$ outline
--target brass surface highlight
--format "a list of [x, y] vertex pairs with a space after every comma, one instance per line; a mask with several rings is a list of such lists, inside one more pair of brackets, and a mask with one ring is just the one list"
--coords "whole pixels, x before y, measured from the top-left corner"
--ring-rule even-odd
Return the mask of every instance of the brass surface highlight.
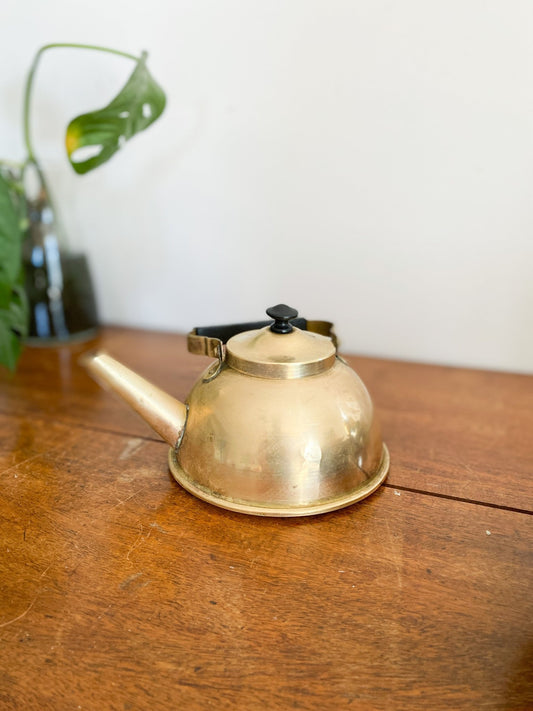
[[169, 468], [173, 477], [186, 491], [200, 499], [224, 509], [245, 514], [267, 517], [294, 517], [318, 515], [349, 506], [371, 495], [381, 484], [387, 476], [390, 464], [390, 457], [387, 447], [383, 443], [383, 454], [380, 466], [371, 479], [364, 485], [347, 494], [328, 500], [310, 504], [290, 507], [281, 507], [271, 506], [266, 502], [244, 502], [223, 498], [196, 484], [190, 479], [178, 463], [175, 450], [171, 448], [168, 455]]
[[308, 331], [293, 328], [292, 332], [285, 334], [278, 334], [271, 331], [269, 326], [261, 329], [243, 332], [231, 338], [226, 345], [226, 361], [228, 365], [242, 373], [268, 379], [289, 379], [300, 378], [321, 373], [332, 367], [336, 357], [336, 348], [331, 338]]

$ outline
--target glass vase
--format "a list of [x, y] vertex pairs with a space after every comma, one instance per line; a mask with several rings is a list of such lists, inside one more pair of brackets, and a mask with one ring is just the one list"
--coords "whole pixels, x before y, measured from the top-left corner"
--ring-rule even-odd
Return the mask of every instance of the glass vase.
[[[87, 258], [84, 254], [70, 249], [58, 222], [42, 172], [36, 163], [26, 166], [24, 178], [28, 225], [22, 251], [25, 276], [25, 286], [30, 308], [29, 334], [27, 340], [28, 345], [56, 345], [63, 342], [88, 340], [96, 334], [98, 326], [97, 306]], [[32, 182], [32, 188], [26, 186]]]

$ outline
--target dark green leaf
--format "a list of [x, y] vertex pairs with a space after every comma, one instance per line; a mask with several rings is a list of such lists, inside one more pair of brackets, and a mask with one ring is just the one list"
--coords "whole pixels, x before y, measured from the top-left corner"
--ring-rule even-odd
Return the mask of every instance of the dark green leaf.
[[0, 315], [0, 364], [6, 366], [10, 371], [14, 372], [22, 347], [21, 342], [12, 330], [5, 324]]
[[12, 297], [12, 290], [11, 285], [5, 282], [0, 281], [0, 310], [8, 308]]
[[20, 281], [11, 288], [10, 301], [6, 307], [0, 307], [0, 363], [4, 365], [12, 371], [14, 371], [22, 348], [21, 340], [27, 335], [28, 329], [28, 304], [26, 295], [23, 287]]
[[19, 223], [20, 219], [17, 209], [12, 200], [10, 185], [0, 173], [0, 284], [9, 285], [14, 283], [20, 270], [21, 258], [21, 248], [22, 236]]
[[86, 173], [107, 161], [124, 143], [137, 133], [145, 129], [159, 117], [164, 110], [166, 99], [164, 92], [147, 70], [144, 54], [124, 87], [111, 103], [103, 109], [81, 115], [72, 120], [67, 128], [66, 141], [67, 152], [71, 165], [78, 174]]
[[21, 198], [17, 195], [18, 185], [14, 176], [12, 180], [0, 173], [0, 363], [14, 371], [21, 349], [21, 341], [28, 333], [28, 303], [23, 285], [21, 261], [22, 232], [20, 227], [22, 203]]

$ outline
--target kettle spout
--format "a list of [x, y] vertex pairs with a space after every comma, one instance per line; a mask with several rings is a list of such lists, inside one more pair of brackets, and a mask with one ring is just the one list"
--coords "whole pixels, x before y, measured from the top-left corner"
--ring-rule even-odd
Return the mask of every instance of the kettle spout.
[[184, 432], [187, 416], [187, 407], [107, 354], [100, 352], [88, 354], [82, 357], [82, 364], [96, 381], [115, 392], [128, 404], [168, 443], [173, 447], [179, 445]]

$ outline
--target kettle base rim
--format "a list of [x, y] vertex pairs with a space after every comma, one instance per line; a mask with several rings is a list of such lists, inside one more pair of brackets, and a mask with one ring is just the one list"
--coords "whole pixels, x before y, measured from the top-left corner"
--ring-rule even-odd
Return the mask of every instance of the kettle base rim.
[[313, 504], [306, 504], [299, 506], [284, 506], [263, 504], [256, 502], [247, 502], [221, 497], [192, 481], [178, 462], [174, 448], [169, 449], [168, 463], [171, 474], [178, 484], [191, 494], [202, 500], [221, 508], [235, 512], [264, 517], [289, 517], [312, 516], [337, 510], [346, 507], [363, 499], [372, 494], [382, 483], [388, 474], [390, 463], [390, 455], [387, 447], [383, 442], [381, 461], [379, 467], [369, 480], [349, 493]]

